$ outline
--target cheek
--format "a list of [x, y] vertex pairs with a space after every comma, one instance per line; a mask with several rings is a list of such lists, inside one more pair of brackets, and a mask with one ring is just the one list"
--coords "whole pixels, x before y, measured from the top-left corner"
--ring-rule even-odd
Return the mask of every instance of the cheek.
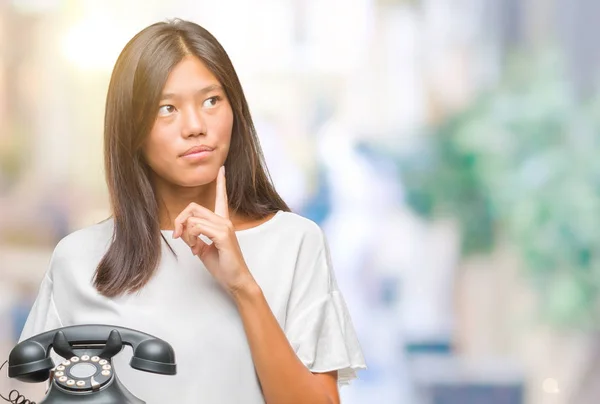
[[168, 158], [172, 144], [168, 141], [168, 137], [158, 128], [154, 128], [148, 138], [143, 148], [145, 157], [148, 164], [155, 172], [160, 173], [165, 171], [171, 163]]
[[227, 151], [229, 148], [232, 134], [233, 124], [233, 114], [230, 108], [225, 110], [216, 122], [215, 124], [216, 132], [219, 138], [219, 143], [226, 147]]

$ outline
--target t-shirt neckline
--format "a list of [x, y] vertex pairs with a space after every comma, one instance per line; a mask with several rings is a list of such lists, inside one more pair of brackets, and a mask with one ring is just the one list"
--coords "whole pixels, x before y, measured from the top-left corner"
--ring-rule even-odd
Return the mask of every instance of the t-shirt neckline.
[[[245, 229], [235, 231], [236, 235], [253, 233], [256, 232], [260, 231], [265, 228], [271, 225], [284, 211], [282, 210], [278, 210], [273, 217], [268, 220], [253, 227]], [[161, 228], [161, 233], [171, 234], [174, 230], [162, 230]]]

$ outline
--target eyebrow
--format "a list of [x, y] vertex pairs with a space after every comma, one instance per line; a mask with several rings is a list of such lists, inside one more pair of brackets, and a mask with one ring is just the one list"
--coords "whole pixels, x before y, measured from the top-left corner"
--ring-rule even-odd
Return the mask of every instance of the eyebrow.
[[[223, 89], [221, 85], [217, 84], [213, 84], [199, 90], [195, 92], [194, 96], [203, 95], [215, 91], [222, 91]], [[179, 95], [175, 93], [163, 93], [161, 96], [160, 101], [179, 98]]]

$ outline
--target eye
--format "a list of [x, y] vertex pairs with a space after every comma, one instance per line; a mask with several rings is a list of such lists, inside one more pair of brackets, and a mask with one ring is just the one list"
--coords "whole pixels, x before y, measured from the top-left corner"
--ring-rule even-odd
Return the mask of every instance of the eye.
[[159, 115], [161, 116], [165, 116], [170, 114], [174, 112], [175, 111], [175, 107], [172, 105], [164, 105], [159, 108]]
[[203, 107], [206, 108], [211, 108], [215, 107], [218, 102], [221, 98], [220, 96], [215, 96], [205, 100], [203, 103]]

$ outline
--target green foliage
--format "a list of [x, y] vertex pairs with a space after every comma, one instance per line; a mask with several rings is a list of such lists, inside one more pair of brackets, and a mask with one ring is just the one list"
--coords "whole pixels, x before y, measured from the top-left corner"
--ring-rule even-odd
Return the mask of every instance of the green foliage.
[[402, 159], [402, 176], [407, 189], [408, 203], [423, 216], [453, 215], [462, 223], [464, 255], [490, 251], [494, 246], [497, 234], [507, 235], [520, 253], [541, 299], [544, 319], [560, 326], [595, 327], [599, 326], [600, 258], [600, 161], [597, 157], [600, 141], [600, 100], [593, 100], [584, 105], [576, 100], [562, 74], [557, 58], [548, 57], [541, 60], [521, 59], [512, 64], [500, 86], [493, 92], [481, 96], [473, 106], [431, 132], [418, 152]]

